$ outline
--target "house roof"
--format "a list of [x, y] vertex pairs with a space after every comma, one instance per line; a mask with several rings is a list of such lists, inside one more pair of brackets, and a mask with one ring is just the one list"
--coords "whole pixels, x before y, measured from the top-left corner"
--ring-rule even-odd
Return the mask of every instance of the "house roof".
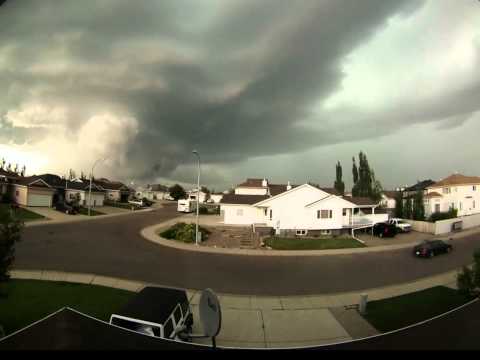
[[9, 178], [17, 178], [20, 176], [14, 172], [5, 170], [4, 169], [0, 169], [0, 176], [3, 176]]
[[[89, 185], [90, 185], [88, 181], [84, 182], [68, 181], [66, 190], [70, 189], [73, 190], [89, 191]], [[92, 192], [105, 192], [99, 186], [92, 182]]]
[[169, 190], [170, 189], [166, 186], [159, 184], [148, 185], [148, 190], [153, 191], [159, 191], [168, 192]]
[[404, 189], [405, 192], [411, 192], [415, 191], [424, 190], [434, 184], [435, 184], [435, 181], [429, 179], [417, 183], [417, 184], [411, 186]]
[[378, 205], [378, 203], [367, 197], [355, 197], [345, 196], [342, 198], [358, 206], [374, 206]]
[[383, 190], [383, 194], [388, 198], [395, 199], [400, 192], [398, 191], [389, 191], [385, 190], [384, 192]]
[[[248, 187], [263, 188], [262, 183], [264, 179], [252, 178], [246, 178], [248, 179], [244, 182], [236, 186], [239, 187]], [[268, 181], [267, 179], [267, 183], [268, 185]]]
[[265, 195], [248, 195], [228, 194], [224, 194], [220, 203], [223, 204], [239, 204], [252, 205], [258, 202], [265, 200], [269, 198], [269, 196]]
[[32, 176], [28, 177], [22, 177], [18, 178], [15, 184], [32, 187], [53, 188], [50, 184], [48, 184], [45, 180], [38, 176]]
[[463, 185], [476, 184], [480, 184], [480, 177], [474, 176], [467, 176], [460, 174], [453, 174], [427, 187], [432, 188], [453, 185]]
[[425, 194], [425, 198], [441, 197], [443, 196], [440, 193], [436, 192], [432, 192], [428, 193], [426, 196]]
[[[269, 184], [268, 186], [270, 193], [271, 196], [275, 196], [287, 191], [287, 184]], [[299, 186], [297, 185], [291, 185], [291, 189], [292, 189]]]
[[96, 180], [91, 181], [101, 188], [105, 190], [120, 190], [123, 188], [128, 188], [126, 185], [120, 182], [104, 181]]

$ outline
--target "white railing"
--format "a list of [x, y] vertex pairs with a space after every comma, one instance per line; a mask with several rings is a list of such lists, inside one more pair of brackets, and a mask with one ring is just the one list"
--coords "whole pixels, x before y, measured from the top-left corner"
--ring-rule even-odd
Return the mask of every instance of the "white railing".
[[388, 220], [388, 214], [368, 214], [366, 215], [356, 215], [352, 216], [347, 220], [349, 221], [344, 221], [344, 226], [353, 226], [372, 225], [379, 222], [384, 222]]

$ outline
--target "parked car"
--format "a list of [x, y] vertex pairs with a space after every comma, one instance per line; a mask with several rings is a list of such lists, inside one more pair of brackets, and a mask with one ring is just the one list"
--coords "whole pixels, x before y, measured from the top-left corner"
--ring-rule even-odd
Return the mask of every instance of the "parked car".
[[401, 232], [406, 233], [411, 231], [412, 229], [412, 225], [403, 220], [398, 218], [393, 218], [389, 220], [388, 223], [391, 224], [395, 225], [398, 231]]
[[394, 237], [397, 233], [397, 229], [395, 225], [384, 222], [380, 222], [382, 223], [376, 223], [373, 227], [373, 235], [377, 236], [381, 238], [386, 237]]
[[418, 257], [426, 257], [431, 258], [437, 255], [444, 253], [448, 253], [452, 251], [453, 247], [451, 244], [446, 242], [442, 240], [427, 240], [414, 247], [413, 254]]
[[73, 215], [77, 214], [78, 212], [75, 208], [68, 204], [64, 202], [60, 202], [55, 205], [55, 209], [66, 214]]

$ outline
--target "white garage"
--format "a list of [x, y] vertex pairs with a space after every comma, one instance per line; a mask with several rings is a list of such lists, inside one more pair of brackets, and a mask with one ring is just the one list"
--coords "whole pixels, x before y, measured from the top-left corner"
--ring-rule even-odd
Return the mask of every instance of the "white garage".
[[52, 205], [52, 195], [50, 194], [40, 194], [28, 192], [28, 197], [27, 206], [38, 207], [51, 207]]

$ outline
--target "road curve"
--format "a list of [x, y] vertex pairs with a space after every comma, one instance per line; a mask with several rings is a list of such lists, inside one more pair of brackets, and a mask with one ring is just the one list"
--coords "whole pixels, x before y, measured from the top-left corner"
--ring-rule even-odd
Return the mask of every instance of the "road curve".
[[451, 254], [427, 260], [413, 258], [409, 249], [360, 254], [320, 256], [265, 257], [203, 253], [199, 253], [161, 246], [144, 239], [140, 234], [141, 229], [179, 216], [174, 206], [169, 205], [155, 211], [68, 224], [50, 224], [25, 228], [23, 239], [17, 246], [15, 269], [36, 269], [97, 274], [186, 288], [201, 289], [208, 287], [225, 294], [266, 295], [275, 296], [321, 294], [355, 291], [407, 282], [453, 270], [471, 261], [473, 250], [480, 247], [480, 236], [474, 235], [454, 240], [455, 249]]

